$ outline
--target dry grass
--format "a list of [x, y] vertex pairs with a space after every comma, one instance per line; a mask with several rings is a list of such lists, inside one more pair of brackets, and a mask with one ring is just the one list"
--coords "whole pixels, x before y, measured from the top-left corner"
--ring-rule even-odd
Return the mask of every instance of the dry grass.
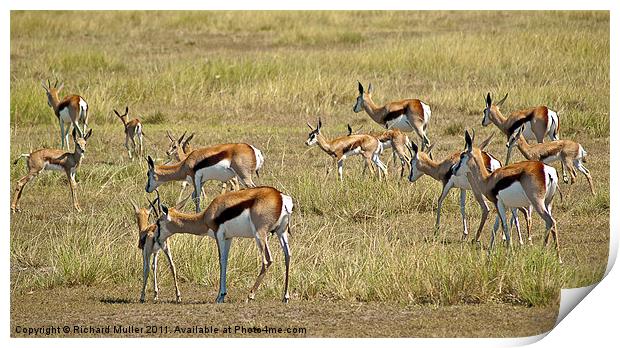
[[[122, 146], [124, 134], [111, 109], [129, 105], [130, 111], [144, 119], [148, 153], [161, 160], [166, 147], [165, 130], [196, 130], [195, 145], [246, 141], [263, 150], [267, 159], [259, 182], [283, 190], [295, 199], [292, 282], [293, 300], [381, 302], [387, 299], [403, 304], [506, 303], [548, 307], [556, 302], [560, 287], [584, 286], [601, 279], [607, 260], [609, 221], [609, 14], [605, 12], [415, 12], [405, 15], [393, 12], [148, 12], [92, 12], [76, 17], [74, 13], [12, 12], [11, 21], [11, 156], [46, 146], [58, 146], [58, 127], [38, 82], [42, 77], [65, 80], [65, 92], [80, 93], [90, 104], [94, 133], [79, 178], [79, 196], [85, 213], [71, 213], [65, 177], [54, 174], [44, 175], [26, 189], [22, 202], [25, 212], [11, 216], [11, 286], [16, 294], [32, 289], [79, 285], [133, 286], [141, 281], [141, 260], [136, 246], [137, 232], [128, 200], [132, 196], [144, 203], [145, 164], [128, 161]], [[323, 115], [325, 131], [332, 136], [344, 134], [346, 122], [377, 130], [366, 115], [352, 113], [358, 79], [375, 84], [377, 102], [416, 96], [433, 105], [429, 134], [439, 158], [462, 148], [462, 127], [477, 128], [480, 139], [497, 129], [479, 127], [486, 92], [511, 94], [504, 108], [508, 110], [544, 103], [560, 112], [562, 137], [580, 141], [591, 155], [588, 165], [596, 181], [597, 196], [590, 196], [583, 177], [571, 188], [563, 186], [565, 200], [554, 205], [566, 264], [559, 266], [551, 249], [541, 249], [542, 221], [534, 217], [534, 247], [515, 247], [509, 256], [500, 246], [490, 258], [484, 250], [459, 241], [461, 229], [456, 194], [444, 203], [444, 226], [437, 240], [430, 239], [439, 184], [425, 178], [412, 185], [393, 176], [384, 184], [361, 176], [360, 160], [347, 161], [344, 184], [335, 182], [335, 172], [325, 181], [325, 166], [334, 164], [317, 148], [309, 150], [303, 145], [307, 132], [305, 121]], [[216, 245], [211, 240], [181, 236], [172, 242], [183, 286], [196, 283], [214, 289], [217, 281]], [[250, 286], [259, 268], [253, 240], [234, 242], [229, 269], [229, 293], [240, 298]], [[282, 256], [276, 251], [276, 262], [259, 293], [259, 300], [280, 297], [283, 275]], [[180, 186], [170, 184], [161, 188], [165, 201], [174, 201]], [[505, 149], [498, 136], [489, 149], [502, 159]], [[11, 167], [12, 182], [24, 174], [23, 165]], [[469, 203], [470, 226], [474, 224], [480, 213]], [[211, 184], [207, 193], [213, 198], [218, 186]], [[163, 287], [169, 287], [169, 276], [163, 271]], [[72, 40], [71, 49], [57, 49]]]

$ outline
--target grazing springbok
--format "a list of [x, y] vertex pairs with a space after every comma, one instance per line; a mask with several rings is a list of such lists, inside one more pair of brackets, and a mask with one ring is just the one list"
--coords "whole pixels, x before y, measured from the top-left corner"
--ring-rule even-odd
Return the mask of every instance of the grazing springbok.
[[521, 126], [526, 126], [523, 135], [528, 139], [535, 139], [538, 143], [542, 143], [545, 136], [548, 136], [550, 140], [559, 140], [559, 118], [556, 112], [545, 106], [539, 106], [517, 111], [512, 113], [507, 118], [501, 113], [500, 108], [508, 97], [507, 93], [497, 104], [493, 104], [490, 93], [488, 93], [485, 100], [486, 104], [483, 114], [482, 126], [487, 126], [492, 123], [496, 125], [508, 138]]
[[177, 303], [181, 303], [181, 296], [178, 283], [176, 270], [168, 244], [164, 240], [161, 244], [155, 242], [156, 224], [149, 224], [149, 216], [153, 210], [153, 203], [150, 209], [139, 208], [135, 202], [131, 201], [135, 214], [136, 221], [138, 226], [139, 236], [138, 247], [142, 250], [143, 262], [143, 282], [140, 300], [143, 304], [145, 302], [146, 290], [149, 272], [149, 265], [151, 256], [153, 256], [152, 264], [153, 274], [153, 279], [154, 301], [157, 301], [159, 292], [157, 281], [157, 261], [160, 250], [163, 250], [167, 258], [173, 276]]
[[[185, 132], [177, 139], [167, 130], [167, 135], [170, 141], [169, 147], [165, 154], [169, 157], [169, 161], [165, 164], [182, 161], [194, 150], [190, 143], [196, 133], [192, 133], [188, 138], [184, 140], [185, 136], [187, 132]], [[240, 190], [240, 185], [236, 176], [226, 183], [222, 183], [222, 189], [221, 193], [224, 193], [227, 189], [227, 183], [230, 187], [230, 190]], [[188, 176], [188, 180], [182, 182], [182, 189], [176, 202], [180, 201], [183, 194], [188, 184], [192, 184], [191, 180]], [[204, 190], [203, 188], [201, 194], [206, 197]], [[259, 178], [259, 172], [257, 168], [256, 173]]]
[[86, 143], [92, 134], [92, 129], [83, 137], [76, 137], [76, 131], [74, 128], [73, 133], [73, 138], [75, 146], [74, 152], [66, 152], [60, 149], [50, 149], [46, 148], [35, 151], [29, 154], [22, 154], [14, 161], [14, 165], [23, 157], [27, 158], [27, 162], [28, 174], [21, 178], [17, 181], [15, 191], [11, 205], [11, 211], [16, 212], [21, 211], [19, 203], [24, 187], [39, 174], [45, 170], [58, 171], [64, 171], [66, 174], [71, 193], [73, 206], [76, 211], [81, 212], [77, 198], [75, 177], [77, 169], [80, 165], [86, 150]]
[[[466, 203], [466, 192], [472, 189], [467, 176], [452, 175], [451, 167], [459, 162], [460, 152], [454, 153], [442, 161], [435, 161], [431, 155], [434, 144], [429, 147], [426, 152], [419, 151], [418, 146], [413, 142], [408, 146], [411, 156], [409, 181], [414, 182], [424, 175], [427, 175], [436, 180], [442, 183], [442, 191], [438, 200], [436, 218], [435, 231], [439, 231], [442, 205], [449, 192], [452, 188], [456, 188], [460, 189], [460, 206], [463, 228], [463, 234], [462, 239], [465, 240], [468, 236], [468, 230], [465, 207]], [[486, 140], [481, 143], [479, 147], [484, 164], [488, 171], [491, 172], [501, 167], [501, 163], [489, 153], [484, 150], [491, 140], [494, 135], [490, 135]], [[481, 207], [481, 220], [476, 235], [479, 235], [485, 224], [489, 213], [489, 209], [482, 194], [476, 191], [472, 191], [475, 199]], [[520, 241], [522, 244], [522, 239], [519, 225], [515, 210], [513, 210], [513, 221], [516, 226]], [[528, 212], [524, 212], [527, 221]], [[471, 242], [477, 242], [476, 238]]]
[[[377, 132], [372, 132], [368, 134], [375, 137], [379, 140], [382, 147], [382, 151], [387, 148], [392, 148], [392, 152], [393, 162], [396, 163], [396, 158], [399, 157], [401, 164], [401, 179], [404, 175], [410, 162], [410, 159], [405, 150], [409, 141], [409, 137], [398, 129], [394, 128], [385, 131], [381, 133]], [[351, 126], [347, 123], [348, 132], [347, 136], [351, 136], [353, 133]], [[366, 169], [366, 164], [364, 167], [364, 172]]]
[[[138, 118], [134, 118], [128, 121], [128, 106], [127, 106], [123, 115], [114, 109], [113, 111], [117, 116], [123, 122], [125, 135], [125, 147], [127, 150], [129, 158], [133, 160], [132, 153], [142, 157], [143, 153], [143, 127], [140, 120]], [[129, 144], [131, 141], [132, 147], [130, 148]]]
[[256, 172], [263, 166], [264, 158], [261, 151], [251, 145], [240, 143], [233, 144], [222, 144], [193, 150], [182, 161], [168, 165], [155, 165], [153, 159], [148, 155], [148, 178], [145, 190], [150, 193], [162, 184], [171, 181], [179, 181], [190, 180], [194, 186], [193, 199], [195, 203], [196, 212], [200, 212], [200, 201], [203, 183], [209, 180], [217, 180], [224, 183], [237, 176], [245, 187], [256, 187], [252, 179], [252, 173]]
[[228, 257], [231, 244], [233, 238], [254, 238], [257, 244], [262, 263], [260, 272], [248, 296], [248, 300], [253, 300], [257, 290], [273, 260], [268, 244], [267, 239], [270, 232], [276, 234], [283, 251], [285, 260], [285, 276], [283, 302], [289, 302], [288, 284], [289, 280], [289, 270], [291, 254], [288, 239], [290, 231], [290, 219], [293, 208], [292, 198], [271, 187], [258, 187], [238, 191], [228, 192], [216, 197], [203, 212], [194, 214], [183, 213], [173, 208], [169, 209], [162, 205], [159, 218], [156, 223], [155, 242], [161, 245], [171, 236], [178, 233], [186, 233], [215, 238], [218, 250], [220, 269], [220, 279], [219, 290], [216, 302], [220, 303], [224, 302], [227, 292], [226, 285], [226, 276]]
[[362, 155], [371, 171], [374, 175], [375, 170], [373, 164], [377, 165], [378, 169], [377, 173], [380, 180], [382, 172], [387, 178], [387, 167], [381, 161], [379, 157], [382, 148], [378, 139], [372, 136], [365, 134], [342, 136], [329, 141], [321, 133], [322, 123], [320, 117], [316, 129], [307, 122], [308, 126], [311, 130], [305, 143], [308, 147], [317, 144], [325, 152], [336, 160], [338, 168], [339, 181], [343, 181], [343, 170], [344, 160], [348, 157], [356, 155]]
[[[501, 221], [501, 225], [507, 242], [507, 246], [510, 247], [510, 236], [506, 221], [506, 208], [533, 208], [545, 222], [546, 228], [544, 243], [546, 247], [550, 231], [555, 242], [556, 251], [559, 262], [562, 263], [560, 254], [559, 239], [556, 222], [551, 213], [553, 198], [558, 188], [558, 178], [556, 170], [552, 167], [538, 161], [525, 161], [501, 167], [490, 173], [486, 168], [479, 149], [473, 147], [470, 135], [467, 131], [465, 136], [466, 150], [461, 153], [459, 162], [452, 167], [453, 175], [469, 175], [469, 179], [472, 180], [472, 188], [483, 194], [487, 199], [493, 203]], [[489, 253], [492, 249], [496, 230], [494, 227], [490, 240]]]
[[536, 161], [541, 161], [546, 164], [550, 164], [556, 161], [560, 161], [562, 167], [563, 181], [568, 184], [567, 168], [571, 178], [571, 184], [575, 183], [576, 175], [575, 167], [586, 177], [592, 194], [595, 194], [592, 178], [589, 171], [585, 166], [587, 153], [580, 143], [569, 140], [558, 140], [539, 144], [529, 145], [522, 133], [525, 131], [523, 126], [510, 136], [506, 145], [508, 148], [506, 163], [510, 160], [511, 149], [516, 145], [522, 154], [527, 160]]
[[[46, 87], [45, 81], [41, 81], [42, 86], [46, 92], [49, 106], [53, 108], [54, 113], [58, 119], [60, 127], [61, 149], [65, 148], [69, 149], [69, 136], [71, 125], [78, 130], [80, 137], [84, 136], [88, 126], [88, 104], [80, 95], [68, 95], [60, 101], [59, 94], [64, 86], [63, 82], [58, 88], [58, 82], [57, 80], [52, 88], [49, 79]], [[78, 121], [82, 122], [83, 129], [80, 128]]]
[[373, 85], [369, 84], [368, 90], [364, 91], [362, 84], [358, 82], [358, 88], [359, 94], [353, 109], [354, 113], [359, 113], [363, 108], [372, 120], [388, 129], [396, 128], [404, 132], [415, 132], [420, 138], [422, 145], [422, 150], [429, 146], [430, 142], [426, 134], [431, 115], [431, 110], [429, 105], [417, 99], [407, 99], [391, 102], [381, 106], [376, 105], [372, 99]]

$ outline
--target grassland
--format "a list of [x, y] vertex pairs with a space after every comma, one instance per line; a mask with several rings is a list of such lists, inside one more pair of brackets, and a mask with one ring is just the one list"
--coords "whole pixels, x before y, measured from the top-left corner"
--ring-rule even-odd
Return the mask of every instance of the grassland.
[[[160, 160], [165, 158], [165, 131], [196, 131], [195, 146], [229, 142], [248, 142], [263, 150], [267, 160], [259, 183], [274, 186], [294, 197], [292, 301], [309, 304], [387, 303], [395, 308], [410, 306], [475, 306], [481, 310], [499, 305], [556, 312], [559, 288], [585, 286], [600, 279], [606, 266], [609, 224], [609, 13], [600, 12], [97, 12], [81, 13], [13, 12], [11, 16], [11, 156], [46, 146], [58, 147], [58, 126], [38, 81], [45, 78], [65, 80], [65, 91], [82, 95], [90, 103], [94, 134], [78, 176], [82, 215], [71, 212], [65, 176], [45, 174], [27, 188], [21, 203], [25, 211], [11, 217], [11, 291], [18, 299], [48, 289], [137, 289], [126, 301], [135, 301], [141, 279], [141, 261], [129, 197], [145, 203], [145, 162], [128, 160], [123, 145], [122, 126], [111, 111], [126, 106], [145, 123], [147, 153]], [[325, 131], [330, 137], [345, 133], [347, 122], [367, 130], [379, 129], [366, 115], [352, 113], [357, 80], [375, 85], [375, 102], [414, 96], [430, 103], [433, 109], [429, 135], [439, 158], [461, 149], [463, 128], [476, 128], [479, 139], [498, 130], [480, 127], [484, 93], [509, 94], [506, 111], [543, 103], [560, 112], [562, 137], [580, 141], [589, 153], [588, 166], [594, 176], [597, 193], [592, 197], [582, 176], [573, 187], [562, 186], [565, 199], [554, 204], [565, 264], [559, 265], [551, 249], [542, 249], [542, 221], [534, 217], [534, 247], [516, 247], [509, 253], [500, 248], [487, 257], [488, 232], [484, 232], [482, 247], [459, 242], [461, 228], [456, 194], [444, 203], [444, 225], [437, 239], [433, 239], [434, 210], [440, 187], [428, 177], [411, 184], [396, 177], [395, 170], [386, 184], [362, 176], [360, 160], [350, 159], [345, 166], [345, 183], [336, 183], [334, 171], [326, 178], [325, 167], [335, 165], [317, 148], [305, 149], [306, 123], [322, 115]], [[216, 247], [211, 240], [180, 236], [171, 242], [181, 280], [181, 289], [201, 289], [204, 301], [213, 300], [217, 281]], [[232, 303], [242, 302], [260, 266], [253, 240], [234, 242], [229, 268], [229, 296]], [[279, 298], [283, 281], [282, 255], [273, 243], [276, 261], [258, 294], [257, 301]], [[162, 262], [160, 298], [172, 298], [171, 280]], [[173, 202], [178, 193], [179, 184], [162, 187], [163, 200]], [[506, 150], [499, 134], [489, 149], [501, 159]], [[472, 226], [480, 216], [472, 199], [467, 210]], [[12, 318], [23, 318], [29, 308], [12, 305]], [[24, 174], [23, 164], [11, 167], [12, 182]], [[503, 331], [477, 333], [483, 335], [516, 335], [508, 327]], [[215, 183], [206, 190], [210, 198], [219, 191]]]

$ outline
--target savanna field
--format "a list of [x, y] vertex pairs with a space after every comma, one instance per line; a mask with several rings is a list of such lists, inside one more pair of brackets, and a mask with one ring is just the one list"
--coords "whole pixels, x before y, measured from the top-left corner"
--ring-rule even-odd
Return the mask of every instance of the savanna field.
[[[11, 334], [17, 325], [228, 325], [306, 327], [305, 336], [387, 336], [391, 337], [442, 336], [528, 336], [551, 330], [557, 315], [560, 288], [581, 287], [600, 281], [607, 263], [609, 232], [609, 12], [417, 12], [413, 11], [331, 12], [80, 12], [11, 12], [11, 92], [10, 119], [11, 159], [42, 147], [60, 147], [58, 122], [39, 83], [43, 78], [66, 83], [61, 95], [77, 93], [89, 102], [92, 132], [78, 176], [78, 197], [83, 213], [73, 212], [65, 174], [45, 173], [27, 187], [21, 200], [22, 212], [11, 215]], [[426, 176], [411, 185], [385, 151], [382, 161], [389, 162], [389, 179], [384, 183], [363, 174], [361, 157], [347, 159], [343, 183], [338, 182], [334, 161], [317, 147], [306, 148], [307, 120], [314, 125], [320, 115], [327, 139], [346, 134], [348, 123], [364, 132], [382, 130], [364, 112], [353, 114], [358, 82], [374, 84], [373, 100], [378, 104], [405, 98], [420, 98], [433, 108], [428, 133], [436, 160], [463, 149], [464, 129], [475, 129], [478, 141], [495, 132], [489, 151], [503, 161], [506, 152], [505, 138], [495, 126], [481, 127], [486, 92], [498, 98], [509, 92], [503, 113], [544, 104], [560, 114], [560, 138], [578, 141], [589, 152], [586, 165], [594, 177], [595, 196], [580, 173], [574, 186], [559, 183], [565, 199], [555, 198], [553, 212], [558, 225], [563, 262], [560, 266], [551, 245], [542, 248], [544, 224], [538, 215], [533, 216], [533, 246], [514, 244], [509, 252], [498, 242], [490, 256], [486, 254], [494, 215], [490, 216], [478, 246], [463, 241], [457, 189], [450, 193], [443, 206], [441, 231], [434, 237], [435, 210], [442, 185]], [[144, 124], [145, 153], [163, 164], [169, 142], [166, 133], [195, 132], [194, 147], [241, 141], [260, 148], [266, 159], [257, 184], [273, 186], [294, 198], [295, 209], [292, 220], [291, 302], [281, 304], [285, 259], [275, 237], [269, 241], [275, 259], [253, 303], [243, 303], [260, 267], [255, 240], [234, 240], [229, 260], [227, 304], [215, 305], [219, 272], [216, 243], [211, 238], [177, 235], [169, 241], [179, 276], [183, 303], [175, 305], [173, 281], [164, 256], [159, 258], [159, 302], [153, 304], [150, 280], [145, 304], [139, 303], [143, 266], [131, 198], [146, 208], [146, 160], [128, 160], [122, 123], [112, 111], [126, 108]], [[159, 188], [164, 203], [175, 204], [181, 184], [170, 183]], [[471, 235], [481, 215], [477, 204], [469, 193], [467, 211]], [[26, 172], [23, 162], [11, 166], [11, 189]], [[206, 183], [203, 209], [220, 190], [218, 183]], [[524, 159], [515, 149], [512, 162]]]

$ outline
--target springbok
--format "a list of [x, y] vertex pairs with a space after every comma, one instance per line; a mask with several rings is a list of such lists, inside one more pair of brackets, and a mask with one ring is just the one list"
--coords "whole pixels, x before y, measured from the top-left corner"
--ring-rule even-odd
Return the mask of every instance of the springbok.
[[501, 113], [500, 108], [508, 97], [507, 93], [497, 104], [493, 104], [490, 93], [488, 93], [485, 100], [486, 104], [483, 114], [482, 126], [487, 126], [492, 123], [496, 125], [508, 138], [521, 126], [525, 126], [523, 134], [527, 139], [535, 139], [538, 143], [542, 143], [545, 136], [548, 136], [550, 140], [559, 140], [559, 118], [556, 112], [545, 106], [538, 106], [513, 112], [507, 118]]
[[404, 132], [411, 132], [415, 131], [420, 138], [423, 151], [430, 143], [426, 133], [431, 114], [431, 110], [429, 105], [417, 99], [407, 99], [391, 102], [381, 106], [376, 105], [372, 99], [373, 85], [369, 84], [368, 90], [364, 91], [362, 84], [358, 82], [358, 88], [359, 94], [353, 109], [354, 113], [359, 113], [363, 108], [372, 120], [388, 129], [396, 128]]
[[[166, 153], [170, 161], [165, 164], [173, 162], [178, 162], [182, 161], [194, 150], [190, 143], [196, 133], [193, 133], [184, 140], [186, 133], [185, 131], [177, 140], [168, 130], [166, 133], [170, 141], [169, 147]], [[227, 189], [227, 183], [230, 187], [230, 190], [239, 190], [240, 187], [238, 179], [236, 176], [226, 183], [222, 183], [222, 189], [221, 193], [224, 193]], [[192, 184], [190, 176], [187, 181], [182, 181], [182, 189], [176, 202], [180, 201], [183, 194], [188, 184]], [[202, 195], [206, 196], [204, 189], [201, 190]], [[257, 168], [256, 173], [259, 178], [259, 168]]]
[[[399, 157], [401, 164], [401, 178], [403, 177], [406, 170], [409, 165], [410, 159], [405, 149], [409, 143], [409, 137], [397, 128], [393, 128], [380, 133], [378, 132], [372, 132], [368, 134], [375, 137], [379, 140], [382, 147], [382, 151], [387, 148], [392, 148], [392, 152], [393, 162], [396, 163], [396, 158]], [[351, 126], [347, 123], [348, 132], [347, 136], [351, 136], [353, 133]], [[366, 166], [364, 166], [364, 171], [366, 170]]]
[[[551, 213], [553, 197], [558, 189], [558, 178], [556, 170], [552, 167], [538, 161], [525, 161], [501, 167], [490, 173], [486, 168], [479, 149], [473, 147], [470, 135], [467, 131], [465, 136], [466, 150], [461, 153], [459, 162], [452, 167], [452, 175], [466, 175], [471, 174], [469, 177], [472, 182], [472, 188], [482, 194], [493, 203], [501, 221], [501, 225], [507, 242], [507, 246], [510, 246], [510, 237], [506, 221], [506, 208], [533, 208], [546, 223], [546, 232], [543, 245], [546, 246], [550, 231], [554, 239], [558, 261], [562, 263], [560, 255], [559, 239], [556, 222]], [[494, 227], [490, 240], [489, 253], [492, 249], [496, 230]]]
[[143, 262], [143, 282], [140, 300], [143, 304], [145, 302], [146, 290], [149, 272], [149, 265], [151, 256], [153, 255], [152, 265], [153, 277], [154, 301], [157, 301], [159, 292], [157, 281], [157, 261], [160, 250], [163, 250], [166, 256], [173, 276], [177, 303], [181, 303], [181, 296], [178, 283], [176, 270], [168, 244], [164, 240], [161, 244], [155, 242], [156, 224], [149, 224], [149, 216], [153, 210], [153, 203], [150, 209], [139, 208], [135, 202], [130, 201], [134, 209], [135, 216], [138, 227], [139, 235], [138, 248], [142, 250]]
[[[415, 143], [412, 142], [408, 147], [411, 155], [409, 181], [413, 183], [417, 181], [422, 175], [427, 175], [436, 180], [442, 183], [442, 191], [438, 200], [436, 218], [435, 231], [439, 231], [442, 205], [449, 192], [452, 188], [456, 188], [460, 189], [460, 206], [463, 228], [463, 241], [468, 237], [468, 230], [465, 207], [466, 201], [466, 192], [472, 190], [467, 176], [461, 176], [453, 175], [451, 169], [459, 160], [460, 152], [454, 153], [442, 161], [435, 161], [432, 157], [432, 150], [434, 144], [429, 147], [426, 152], [420, 151]], [[490, 142], [493, 136], [493, 134], [481, 143], [479, 147], [484, 164], [488, 171], [492, 172], [501, 166], [501, 162], [484, 150]], [[479, 235], [485, 224], [489, 213], [489, 209], [482, 194], [476, 191], [472, 191], [475, 199], [481, 207], [481, 220], [476, 235]], [[513, 216], [512, 222], [514, 222], [519, 236], [520, 243], [523, 244], [516, 210], [512, 210]], [[528, 212], [524, 211], [524, 215], [528, 220]], [[475, 239], [471, 242], [476, 242], [479, 240]]]
[[261, 151], [251, 145], [240, 143], [223, 144], [192, 150], [183, 161], [168, 165], [155, 165], [150, 155], [147, 159], [148, 165], [148, 179], [145, 189], [149, 194], [162, 184], [171, 181], [180, 181], [191, 180], [194, 186], [193, 199], [195, 203], [196, 212], [200, 212], [200, 202], [203, 183], [209, 180], [217, 180], [224, 183], [236, 177], [240, 179], [242, 184], [246, 187], [256, 187], [252, 179], [252, 173], [258, 171], [264, 163], [264, 158]]
[[560, 161], [562, 167], [563, 181], [568, 184], [567, 168], [571, 178], [571, 184], [575, 183], [576, 175], [575, 167], [586, 177], [592, 194], [595, 194], [592, 178], [589, 171], [585, 166], [587, 153], [581, 144], [570, 140], [558, 140], [539, 144], [529, 145], [525, 138], [522, 134], [524, 130], [523, 126], [510, 136], [506, 145], [508, 149], [506, 164], [510, 159], [511, 149], [516, 145], [522, 154], [527, 160], [536, 161], [541, 161], [546, 164], [550, 164], [556, 161]]
[[218, 250], [220, 269], [220, 279], [219, 290], [216, 302], [220, 303], [224, 302], [227, 292], [226, 285], [226, 276], [228, 257], [231, 244], [233, 238], [254, 238], [257, 244], [262, 263], [260, 272], [248, 296], [248, 300], [253, 300], [257, 290], [273, 260], [267, 241], [270, 232], [276, 234], [283, 251], [285, 260], [285, 276], [283, 302], [289, 302], [288, 286], [289, 282], [289, 269], [291, 256], [288, 239], [290, 231], [290, 219], [293, 208], [292, 198], [271, 187], [258, 187], [238, 191], [228, 192], [216, 197], [202, 213], [188, 214], [161, 205], [160, 214], [156, 224], [155, 242], [161, 245], [171, 236], [178, 233], [186, 233], [215, 238]]
[[316, 129], [307, 122], [307, 125], [311, 130], [305, 143], [308, 147], [317, 144], [325, 152], [334, 158], [337, 162], [339, 179], [343, 182], [343, 170], [344, 160], [348, 157], [356, 155], [362, 155], [371, 171], [374, 174], [373, 162], [378, 168], [378, 176], [380, 180], [382, 172], [387, 178], [387, 167], [381, 161], [379, 157], [382, 148], [377, 138], [369, 135], [363, 134], [347, 136], [342, 136], [329, 141], [321, 133], [322, 123], [320, 117]]
[[[83, 137], [88, 128], [88, 104], [80, 95], [68, 95], [60, 101], [59, 94], [64, 86], [63, 82], [58, 88], [58, 82], [57, 80], [52, 88], [49, 79], [47, 86], [41, 81], [42, 86], [46, 92], [49, 106], [53, 108], [54, 113], [58, 119], [60, 127], [61, 149], [65, 148], [69, 149], [69, 134], [71, 126], [78, 130], [80, 137]], [[82, 121], [83, 129], [80, 128], [78, 121]]]
[[[139, 118], [134, 118], [128, 121], [128, 106], [127, 106], [123, 115], [114, 109], [113, 110], [117, 117], [123, 122], [125, 135], [125, 147], [127, 150], [129, 158], [133, 160], [132, 153], [133, 153], [139, 156], [143, 156], [143, 127]], [[131, 142], [132, 146], [130, 149], [129, 142]]]
[[64, 171], [66, 174], [71, 193], [73, 206], [76, 211], [81, 212], [77, 198], [75, 177], [76, 172], [82, 161], [86, 148], [86, 143], [92, 134], [91, 128], [85, 137], [76, 138], [76, 131], [74, 128], [73, 133], [73, 138], [75, 146], [74, 152], [66, 152], [60, 149], [50, 149], [46, 148], [35, 151], [29, 154], [21, 154], [14, 162], [15, 165], [23, 157], [27, 158], [27, 162], [28, 174], [21, 178], [17, 181], [15, 191], [11, 205], [11, 212], [17, 212], [21, 211], [19, 203], [24, 187], [39, 174], [45, 170], [58, 171]]

